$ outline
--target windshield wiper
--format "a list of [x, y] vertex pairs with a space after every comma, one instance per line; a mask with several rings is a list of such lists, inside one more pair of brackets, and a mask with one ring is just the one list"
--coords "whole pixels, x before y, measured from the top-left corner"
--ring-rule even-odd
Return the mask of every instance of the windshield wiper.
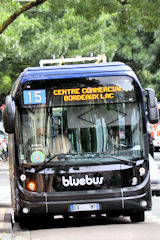
[[128, 163], [130, 165], [135, 166], [136, 164], [137, 163], [132, 161], [132, 160], [120, 158], [112, 155], [109, 157], [122, 161], [120, 162]]
[[[37, 173], [42, 170], [43, 170], [44, 167], [50, 162], [57, 157], [62, 157], [66, 160], [67, 157], [68, 159], [68, 156], [78, 156], [82, 158], [82, 157], [85, 158], [91, 158], [93, 159], [98, 156], [99, 157], [101, 156], [97, 153], [92, 154], [94, 153], [89, 154], [91, 153], [70, 153], [68, 154], [57, 154], [52, 157], [46, 161], [42, 162], [36, 169], [35, 172]], [[131, 160], [121, 158], [111, 155], [106, 157], [110, 157], [114, 159], [120, 160], [120, 161], [128, 164], [134, 166], [136, 165], [136, 162], [134, 162]], [[93, 162], [100, 164], [102, 164], [101, 162], [97, 161], [94, 160]]]
[[[64, 154], [57, 154], [55, 155], [46, 161], [42, 162], [35, 170], [36, 174], [37, 173], [43, 169], [46, 165], [48, 163], [54, 159], [55, 158], [59, 156], [62, 156]], [[64, 155], [66, 155], [65, 153]]]
[[43, 169], [47, 164], [57, 157], [62, 157], [66, 160], [68, 157], [69, 156], [78, 156], [82, 158], [82, 157], [85, 158], [94, 158], [98, 155], [97, 154], [89, 153], [69, 153], [67, 154], [57, 154], [52, 157], [46, 161], [42, 162], [36, 169], [35, 172], [37, 173]]

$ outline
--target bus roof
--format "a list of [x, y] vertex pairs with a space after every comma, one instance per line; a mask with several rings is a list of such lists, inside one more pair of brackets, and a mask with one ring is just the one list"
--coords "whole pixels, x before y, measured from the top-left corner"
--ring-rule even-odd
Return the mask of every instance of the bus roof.
[[125, 64], [121, 62], [109, 62], [105, 63], [97, 63], [99, 64], [93, 63], [83, 64], [63, 65], [59, 66], [55, 65], [50, 66], [38, 67], [31, 67], [24, 69], [15, 83], [11, 91], [12, 97], [19, 88], [21, 86], [25, 83], [29, 81], [45, 80], [58, 79], [77, 78], [90, 77], [111, 76], [130, 76], [136, 80], [139, 84], [139, 82], [134, 72], [130, 67]]
[[32, 67], [26, 68], [20, 77], [22, 83], [24, 83], [28, 81], [54, 79], [61, 78], [73, 78], [86, 77], [110, 75], [110, 76], [119, 75], [129, 75], [134, 77], [135, 79], [135, 75], [134, 73], [130, 67], [121, 62], [107, 62], [109, 63], [104, 63], [94, 64], [96, 63], [90, 64], [86, 64], [68, 65], [54, 66], [36, 67]]

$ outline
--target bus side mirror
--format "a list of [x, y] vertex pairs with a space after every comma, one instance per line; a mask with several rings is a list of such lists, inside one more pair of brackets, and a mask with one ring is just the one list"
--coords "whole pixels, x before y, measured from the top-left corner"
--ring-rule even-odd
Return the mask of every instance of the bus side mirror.
[[3, 122], [4, 128], [6, 133], [14, 133], [15, 127], [15, 102], [13, 101], [11, 96], [9, 94], [7, 97], [6, 95], [6, 99], [5, 106], [3, 112]]
[[152, 124], [158, 123], [159, 119], [159, 114], [158, 109], [157, 98], [155, 97], [155, 93], [153, 89], [149, 88], [148, 88], [146, 89], [145, 90], [145, 95], [147, 98], [147, 103], [148, 117], [148, 121]]

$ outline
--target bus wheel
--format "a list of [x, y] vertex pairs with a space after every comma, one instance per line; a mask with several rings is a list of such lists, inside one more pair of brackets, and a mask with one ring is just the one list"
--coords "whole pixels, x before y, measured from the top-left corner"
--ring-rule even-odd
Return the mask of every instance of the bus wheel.
[[159, 196], [160, 196], [160, 190], [157, 190], [156, 194], [154, 195]]
[[131, 221], [134, 223], [139, 222], [143, 222], [145, 219], [144, 211], [139, 211], [141, 212], [136, 212], [131, 214], [130, 217]]

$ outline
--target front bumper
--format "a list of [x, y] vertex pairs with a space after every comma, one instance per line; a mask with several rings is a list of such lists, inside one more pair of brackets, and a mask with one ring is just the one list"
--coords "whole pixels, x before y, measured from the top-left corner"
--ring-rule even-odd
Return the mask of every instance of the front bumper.
[[[71, 210], [71, 204], [81, 204], [98, 203], [100, 207], [95, 213], [107, 213], [116, 212], [117, 214], [128, 215], [131, 213], [138, 211], [143, 211], [151, 209], [151, 200], [150, 181], [149, 172], [146, 177], [142, 183], [138, 185], [124, 188], [117, 188], [105, 189], [93, 190], [57, 192], [34, 192], [28, 191], [23, 188], [20, 183], [18, 183], [17, 190], [16, 207], [17, 205], [15, 215], [19, 216], [28, 215], [64, 215], [66, 214], [71, 215], [75, 215]], [[28, 209], [28, 213], [24, 213], [24, 209]]]
[[[99, 203], [100, 209], [96, 211], [89, 211], [89, 213], [103, 213], [108, 214], [106, 213], [116, 212], [117, 214], [128, 215], [133, 212], [149, 210], [151, 207], [151, 202], [150, 193], [140, 191], [136, 192], [132, 195], [128, 192], [127, 196], [120, 196], [121, 192], [116, 191], [111, 193], [102, 192], [91, 193], [83, 193], [80, 198], [80, 192], [78, 198], [75, 192], [74, 197], [70, 195], [66, 197], [66, 196], [61, 197], [61, 199], [57, 196], [55, 201], [52, 193], [48, 195], [45, 193], [38, 198], [37, 195], [35, 199], [33, 196], [31, 197], [32, 201], [26, 200], [19, 198], [19, 209], [18, 214], [19, 216], [24, 215], [23, 209], [26, 208], [30, 211], [26, 214], [28, 215], [65, 215], [65, 214], [73, 216], [75, 213], [71, 211], [71, 204], [80, 204]], [[144, 201], [146, 204], [145, 206], [143, 205]], [[38, 199], [41, 199], [39, 202]]]

